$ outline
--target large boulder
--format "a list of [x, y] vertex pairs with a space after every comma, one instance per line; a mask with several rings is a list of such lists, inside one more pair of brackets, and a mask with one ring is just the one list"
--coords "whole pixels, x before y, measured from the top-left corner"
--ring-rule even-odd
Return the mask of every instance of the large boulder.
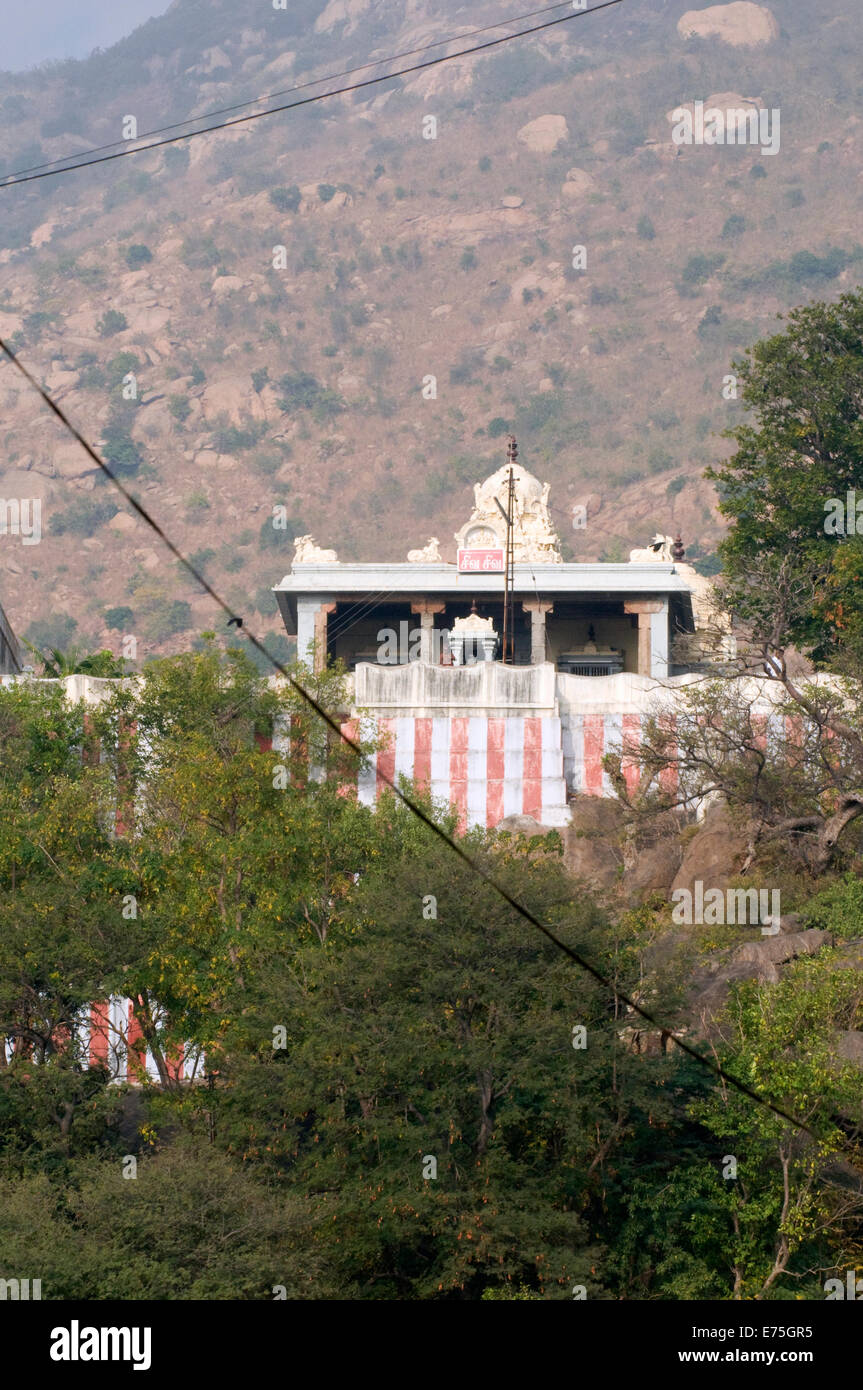
[[566, 119], [563, 115], [548, 114], [538, 117], [518, 130], [516, 138], [532, 152], [545, 154], [554, 152], [557, 146], [569, 138], [569, 131]]
[[764, 984], [775, 984], [781, 979], [782, 968], [797, 958], [813, 954], [829, 941], [829, 932], [818, 930], [808, 930], [800, 933], [774, 936], [746, 942], [713, 955], [693, 974], [686, 1012], [696, 1037], [710, 1037], [716, 1032], [716, 1019], [725, 1006], [732, 985], [745, 980], [756, 980]]
[[779, 35], [780, 31], [778, 23], [769, 8], [744, 0], [736, 0], [732, 3], [711, 6], [705, 9], [687, 11], [678, 22], [677, 29], [681, 37], [716, 38], [734, 47], [757, 47], [772, 43]]
[[608, 889], [620, 881], [623, 864], [622, 836], [624, 812], [620, 803], [607, 798], [588, 796], [575, 796], [570, 803], [572, 823], [561, 832], [564, 843], [564, 863], [571, 874], [582, 879], [594, 889]]
[[747, 851], [747, 836], [732, 819], [726, 806], [718, 805], [709, 810], [702, 824], [686, 845], [680, 866], [671, 885], [672, 890], [685, 889], [692, 893], [696, 882], [700, 881], [707, 888], [725, 890], [739, 872]]

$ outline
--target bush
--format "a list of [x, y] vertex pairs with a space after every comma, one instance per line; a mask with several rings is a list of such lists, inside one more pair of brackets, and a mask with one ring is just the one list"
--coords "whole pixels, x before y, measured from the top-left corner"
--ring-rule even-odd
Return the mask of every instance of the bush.
[[299, 188], [296, 184], [288, 187], [281, 186], [271, 189], [269, 193], [269, 198], [271, 202], [279, 211], [295, 213], [299, 208], [302, 196]]
[[181, 424], [187, 420], [191, 412], [191, 404], [186, 396], [179, 394], [173, 394], [169, 397], [168, 404], [168, 409], [173, 418]]
[[109, 499], [96, 499], [91, 496], [84, 496], [73, 500], [65, 510], [52, 516], [50, 526], [51, 535], [73, 534], [84, 536], [89, 536], [119, 512], [119, 507]]
[[123, 417], [114, 417], [105, 428], [102, 444], [102, 449], [105, 459], [120, 476], [133, 476], [139, 469], [143, 461], [143, 457], [128, 428]]
[[259, 545], [265, 549], [283, 549], [291, 545], [296, 536], [304, 534], [305, 528], [303, 522], [291, 517], [287, 517], [285, 529], [273, 527], [273, 519], [272, 515], [261, 526], [259, 536]]
[[105, 611], [105, 618], [106, 626], [112, 630], [122, 630], [127, 629], [132, 622], [134, 615], [133, 610], [127, 606], [116, 606]]
[[636, 230], [639, 238], [645, 240], [650, 240], [654, 239], [656, 234], [654, 224], [648, 215], [642, 214], [637, 223]]
[[253, 447], [259, 442], [266, 428], [264, 422], [248, 421], [245, 427], [229, 426], [218, 429], [213, 433], [213, 446], [219, 453], [232, 455]]
[[52, 614], [49, 618], [35, 621], [28, 628], [25, 635], [28, 641], [41, 651], [50, 650], [65, 650], [72, 641], [78, 625], [73, 616], [66, 614]]
[[489, 423], [487, 427], [487, 433], [490, 438], [497, 438], [510, 432], [511, 428], [511, 423], [502, 417], [494, 417]]
[[137, 243], [130, 246], [125, 253], [125, 260], [130, 269], [135, 270], [152, 261], [152, 253], [148, 247], [144, 244]]
[[702, 283], [718, 268], [724, 263], [724, 257], [720, 255], [706, 255], [702, 253], [696, 253], [688, 259], [683, 269], [681, 277], [685, 283]]
[[279, 408], [287, 413], [305, 409], [313, 411], [316, 420], [321, 423], [343, 409], [344, 403], [340, 395], [336, 392], [323, 386], [313, 375], [307, 372], [286, 373], [281, 379], [279, 385], [281, 395], [278, 401]]
[[478, 261], [474, 248], [466, 248], [463, 252], [459, 262], [460, 268], [464, 271], [468, 271], [476, 268]]
[[746, 225], [745, 217], [740, 214], [735, 213], [730, 215], [726, 220], [723, 226], [721, 234], [722, 239], [728, 240], [739, 236], [745, 231]]
[[129, 351], [122, 351], [114, 356], [107, 364], [108, 377], [111, 385], [115, 386], [122, 382], [128, 373], [137, 371], [141, 364], [135, 354]]
[[844, 878], [831, 884], [810, 900], [802, 910], [803, 924], [806, 928], [825, 929], [841, 939], [854, 939], [863, 937], [863, 880], [848, 873]]
[[127, 328], [127, 320], [124, 314], [113, 309], [108, 309], [97, 323], [97, 329], [101, 337], [111, 337]]
[[601, 306], [615, 303], [619, 301], [619, 292], [615, 286], [608, 287], [592, 286], [590, 293], [590, 303], [593, 305]]
[[319, 184], [317, 190], [318, 196], [322, 202], [327, 203], [332, 200], [338, 190], [335, 186], [328, 184]]

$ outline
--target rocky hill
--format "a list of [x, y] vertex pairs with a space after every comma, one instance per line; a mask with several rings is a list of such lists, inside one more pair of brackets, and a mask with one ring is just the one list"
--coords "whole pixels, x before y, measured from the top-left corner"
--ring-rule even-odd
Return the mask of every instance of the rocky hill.
[[[401, 558], [433, 530], [445, 543], [469, 509], [472, 484], [502, 461], [503, 435], [515, 429], [524, 463], [551, 484], [567, 558], [620, 558], [655, 531], [681, 531], [691, 557], [709, 560], [721, 531], [703, 468], [729, 448], [720, 433], [739, 418], [739, 405], [722, 392], [731, 359], [796, 302], [834, 296], [860, 279], [860, 25], [853, 0], [746, 2], [692, 9], [677, 0], [629, 0], [480, 54], [224, 131], [0, 192], [0, 330], [209, 577], [263, 629], [279, 630], [269, 590], [289, 566], [292, 533], [309, 532], [348, 559]], [[283, 12], [260, 0], [181, 0], [110, 51], [26, 74], [0, 74], [0, 168], [7, 174], [119, 138], [130, 114], [142, 133], [501, 20], [500, 3], [422, 5], [416, 0], [295, 0]], [[135, 632], [143, 655], [184, 647], [215, 615], [6, 365], [0, 367], [2, 497], [43, 499], [42, 544], [0, 537], [1, 600], [18, 631], [118, 649], [121, 632]], [[693, 101], [781, 111], [781, 147], [674, 144], [669, 112]], [[571, 506], [587, 503], [587, 529], [572, 529]], [[292, 527], [273, 530], [272, 507], [286, 505]], [[379, 75], [379, 68], [328, 85]]]

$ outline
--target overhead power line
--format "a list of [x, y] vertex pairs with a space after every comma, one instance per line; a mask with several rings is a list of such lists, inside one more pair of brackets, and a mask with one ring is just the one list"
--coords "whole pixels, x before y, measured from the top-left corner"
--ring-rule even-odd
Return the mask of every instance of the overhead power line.
[[[579, 952], [571, 948], [456, 841], [392, 778], [378, 768], [377, 776], [415, 817], [475, 873], [515, 912], [598, 984], [715, 1078], [761, 1106], [817, 1142], [818, 1137], [805, 1122], [765, 1097], [688, 1043], [625, 992]], [[1, 337], [0, 346], [15, 367], [134, 511], [159, 538], [174, 557], [228, 617], [228, 622], [243, 628], [248, 641], [285, 680], [294, 692], [358, 758], [363, 759], [362, 750], [341, 726], [246, 626], [243, 620], [166, 534], [160, 525], [131, 493], [19, 359]]]
[[446, 54], [352, 84], [308, 97], [260, 112], [254, 112], [229, 121], [217, 123], [157, 140], [69, 163], [60, 168], [51, 168], [17, 177], [10, 177], [0, 184], [2, 188], [14, 187], [102, 164], [196, 138], [203, 135], [249, 123], [290, 110], [294, 110], [333, 97], [347, 94], [505, 44], [524, 37], [618, 5], [623, 0], [604, 0], [590, 9], [580, 9], [538, 25], [496, 38], [452, 54]]
[[[149, 130], [138, 136], [137, 140], [143, 140], [205, 120], [231, 113], [330, 81], [334, 81], [376, 67], [456, 42], [471, 38], [508, 24], [520, 23], [537, 16], [570, 6], [573, 0], [562, 0], [562, 2], [475, 29], [377, 59], [267, 94], [228, 106], [213, 109], [171, 124]], [[128, 140], [118, 140], [56, 158], [37, 165], [15, 171], [6, 177], [16, 179], [24, 175], [128, 145]]]

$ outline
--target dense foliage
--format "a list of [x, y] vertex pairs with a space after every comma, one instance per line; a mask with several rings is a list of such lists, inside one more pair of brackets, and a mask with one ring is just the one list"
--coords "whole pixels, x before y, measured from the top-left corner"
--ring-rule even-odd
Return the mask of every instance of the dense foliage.
[[[343, 793], [357, 760], [235, 650], [222, 657], [211, 642], [201, 653], [158, 662], [97, 708], [67, 704], [54, 686], [27, 683], [0, 690], [0, 1035], [0, 1275], [42, 1277], [44, 1297], [269, 1299], [273, 1297], [378, 1299], [819, 1297], [822, 1271], [845, 1267], [859, 1249], [859, 1180], [836, 1154], [860, 1108], [859, 1071], [834, 1059], [835, 1031], [860, 1026], [858, 976], [817, 958], [780, 986], [748, 986], [737, 994], [719, 1051], [729, 1067], [808, 1122], [818, 1143], [736, 1094], [721, 1092], [676, 1050], [652, 1046], [616, 996], [581, 972], [390, 796], [373, 811]], [[464, 841], [471, 855], [624, 991], [650, 990], [651, 1008], [673, 1019], [679, 980], [645, 966], [649, 913], [610, 919], [563, 870], [555, 837], [532, 840], [472, 831]], [[91, 1001], [126, 994], [159, 1073], [145, 1079], [140, 1045], [129, 1039], [129, 1067], [142, 1084], [115, 1084], [104, 1066], [87, 1066], [83, 1024]], [[337, 672], [318, 678], [317, 695], [333, 711], [343, 704]], [[191, 1084], [176, 1077], [180, 1051], [199, 1071]], [[738, 1177], [722, 1176], [728, 1154], [737, 1155]], [[268, 747], [274, 727], [291, 745]]]

